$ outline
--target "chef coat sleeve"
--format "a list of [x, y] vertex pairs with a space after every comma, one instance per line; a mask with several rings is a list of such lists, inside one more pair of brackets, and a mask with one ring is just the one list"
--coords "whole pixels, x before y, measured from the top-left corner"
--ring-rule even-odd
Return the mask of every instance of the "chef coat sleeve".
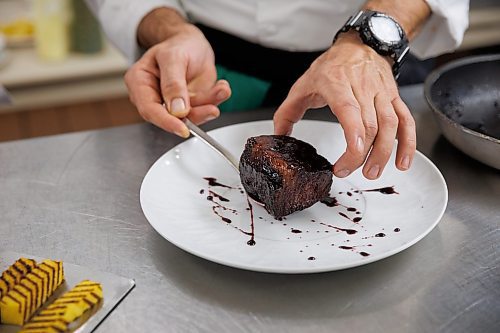
[[419, 58], [424, 59], [432, 57], [455, 50], [462, 42], [465, 31], [468, 26], [469, 0], [425, 0], [433, 12], [415, 39], [411, 42], [411, 52]]
[[114, 45], [118, 47], [131, 63], [135, 62], [141, 55], [142, 51], [137, 41], [137, 29], [143, 17], [153, 10], [160, 7], [167, 7], [175, 9], [182, 15], [186, 15], [179, 0], [135, 0], [131, 1], [117, 0], [85, 0], [94, 14], [100, 22], [106, 35]]

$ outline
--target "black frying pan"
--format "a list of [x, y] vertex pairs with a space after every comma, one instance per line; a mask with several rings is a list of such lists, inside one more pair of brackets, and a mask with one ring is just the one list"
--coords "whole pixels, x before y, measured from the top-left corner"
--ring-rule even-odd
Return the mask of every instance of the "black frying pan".
[[500, 54], [465, 58], [454, 61], [434, 71], [425, 81], [425, 96], [436, 117], [445, 137], [460, 150], [478, 160], [500, 170]]

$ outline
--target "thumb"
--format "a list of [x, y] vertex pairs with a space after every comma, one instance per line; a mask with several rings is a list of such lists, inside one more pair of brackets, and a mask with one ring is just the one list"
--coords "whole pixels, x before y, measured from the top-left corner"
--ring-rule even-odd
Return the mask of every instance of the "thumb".
[[187, 64], [187, 59], [182, 59], [171, 54], [168, 54], [161, 57], [157, 57], [157, 61], [160, 69], [160, 81], [161, 93], [167, 109], [169, 113], [178, 118], [183, 118], [188, 115], [190, 108], [190, 104], [186, 80]]

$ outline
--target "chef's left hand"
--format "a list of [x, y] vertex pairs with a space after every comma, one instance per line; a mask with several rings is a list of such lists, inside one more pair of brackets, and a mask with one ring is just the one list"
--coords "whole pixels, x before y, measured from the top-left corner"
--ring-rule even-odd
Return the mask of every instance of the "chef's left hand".
[[274, 118], [275, 134], [291, 134], [293, 125], [302, 118], [307, 109], [328, 106], [336, 116], [345, 133], [347, 149], [334, 165], [334, 174], [338, 177], [345, 177], [364, 164], [363, 173], [367, 179], [375, 179], [380, 176], [390, 157], [396, 137], [398, 144], [396, 159], [396, 167], [401, 170], [406, 170], [410, 167], [416, 148], [416, 137], [414, 120], [408, 108], [399, 96], [398, 88], [392, 73], [389, 61], [361, 42], [356, 33], [350, 32], [341, 35], [334, 45], [314, 61], [308, 70], [293, 85], [287, 97], [275, 113]]

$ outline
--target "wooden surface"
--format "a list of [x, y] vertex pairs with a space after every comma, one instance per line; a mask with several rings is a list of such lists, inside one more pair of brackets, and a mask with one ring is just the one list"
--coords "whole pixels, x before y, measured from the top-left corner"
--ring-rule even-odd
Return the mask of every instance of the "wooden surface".
[[0, 141], [6, 141], [64, 133], [117, 126], [138, 123], [143, 121], [135, 108], [126, 97], [107, 100], [97, 101], [72, 105], [37, 109], [8, 113], [0, 114]]

